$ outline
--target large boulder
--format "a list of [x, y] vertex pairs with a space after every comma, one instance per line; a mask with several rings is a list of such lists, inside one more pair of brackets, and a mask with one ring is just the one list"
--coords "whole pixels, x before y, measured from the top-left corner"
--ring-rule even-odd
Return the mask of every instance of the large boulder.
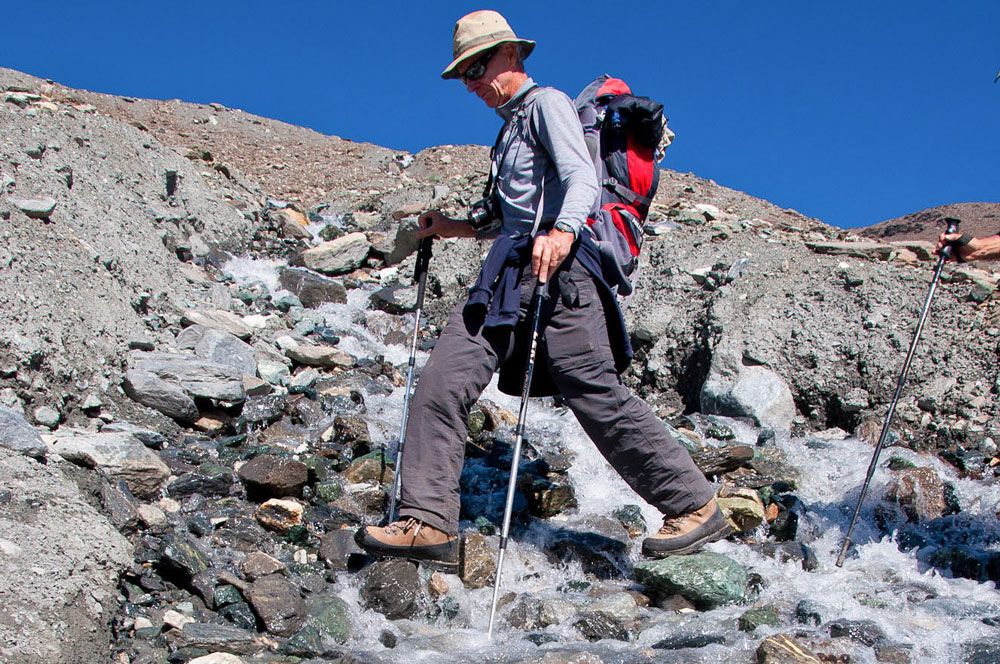
[[129, 543], [112, 525], [80, 496], [78, 488], [58, 471], [59, 462], [46, 465], [0, 447], [0, 484], [6, 497], [0, 497], [0, 604], [0, 661], [27, 664], [64, 664], [107, 661], [110, 650], [108, 623], [118, 607], [117, 588], [118, 575], [132, 562], [132, 552]]
[[747, 569], [727, 556], [711, 552], [702, 552], [693, 554], [637, 563], [634, 568], [636, 578], [639, 582], [663, 595], [680, 594], [699, 607], [707, 609], [743, 601], [750, 595], [750, 575]]
[[347, 303], [347, 292], [345, 286], [338, 281], [324, 276], [306, 268], [296, 267], [283, 267], [279, 274], [279, 282], [282, 287], [298, 297], [304, 307], [316, 308], [325, 303]]
[[176, 339], [177, 348], [184, 350], [192, 350], [198, 357], [233, 369], [245, 376], [255, 376], [257, 372], [256, 352], [254, 348], [237, 337], [227, 332], [210, 328], [200, 325], [192, 325], [181, 332]]
[[305, 267], [322, 273], [335, 275], [348, 273], [360, 267], [368, 256], [371, 246], [365, 234], [360, 232], [355, 232], [321, 244], [303, 252], [301, 258]]
[[253, 332], [252, 328], [248, 325], [238, 316], [229, 311], [202, 309], [198, 310], [188, 310], [184, 312], [181, 322], [186, 325], [198, 325], [226, 332], [244, 340], [250, 338]]
[[139, 352], [130, 354], [129, 361], [130, 367], [124, 377], [124, 388], [127, 395], [135, 401], [155, 409], [170, 417], [183, 422], [192, 422], [200, 416], [195, 398], [237, 403], [245, 400], [246, 394], [241, 371], [226, 365], [203, 359], [195, 355], [181, 353]]
[[757, 365], [745, 365], [740, 357], [726, 352], [719, 352], [713, 355], [708, 377], [702, 387], [700, 398], [702, 413], [735, 417], [751, 417], [759, 424], [779, 430], [788, 430], [796, 412], [791, 390], [783, 378], [768, 367]]
[[69, 429], [61, 431], [54, 435], [51, 451], [66, 460], [87, 467], [97, 469], [113, 478], [123, 480], [133, 494], [140, 499], [149, 500], [157, 497], [161, 486], [170, 474], [170, 470], [157, 454], [148, 448], [136, 437], [129, 432], [96, 433]]

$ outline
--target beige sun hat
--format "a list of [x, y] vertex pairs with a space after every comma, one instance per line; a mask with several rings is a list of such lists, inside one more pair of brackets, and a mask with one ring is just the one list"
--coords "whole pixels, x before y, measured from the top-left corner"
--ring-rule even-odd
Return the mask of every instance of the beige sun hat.
[[441, 74], [442, 78], [447, 79], [458, 78], [456, 68], [460, 63], [502, 43], [516, 43], [522, 45], [522, 57], [528, 57], [535, 45], [535, 41], [518, 38], [506, 20], [500, 13], [490, 10], [479, 10], [466, 15], [459, 19], [455, 26], [453, 38], [453, 60]]

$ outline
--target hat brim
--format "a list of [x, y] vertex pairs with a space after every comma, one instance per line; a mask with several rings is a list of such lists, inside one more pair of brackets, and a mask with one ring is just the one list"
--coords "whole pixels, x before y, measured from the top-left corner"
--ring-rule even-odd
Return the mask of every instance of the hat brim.
[[531, 53], [535, 46], [535, 41], [523, 39], [506, 39], [502, 38], [479, 45], [462, 53], [459, 57], [452, 61], [444, 70], [440, 76], [444, 79], [454, 79], [459, 77], [457, 69], [460, 64], [483, 53], [488, 50], [504, 43], [514, 43], [522, 46], [522, 58], [527, 58]]

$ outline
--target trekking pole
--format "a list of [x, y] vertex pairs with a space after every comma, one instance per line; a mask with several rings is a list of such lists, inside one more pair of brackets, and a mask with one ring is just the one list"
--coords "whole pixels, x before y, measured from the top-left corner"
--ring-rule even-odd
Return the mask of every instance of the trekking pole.
[[425, 237], [419, 242], [414, 273], [414, 278], [418, 285], [413, 332], [408, 363], [407, 375], [402, 412], [400, 434], [396, 458], [394, 478], [390, 498], [386, 524], [394, 521], [396, 517], [397, 497], [401, 487], [401, 469], [409, 410], [415, 371], [415, 360], [421, 313], [423, 305], [426, 287], [426, 281], [429, 263], [432, 253], [432, 237]]
[[[900, 373], [895, 392], [885, 417], [881, 431], [853, 515], [852, 519], [836, 562], [836, 567], [842, 567], [849, 547], [852, 543], [851, 536], [858, 520], [862, 504], [875, 471], [880, 453], [888, 436], [892, 419], [906, 380], [918, 341], [922, 331], [944, 264], [951, 256], [955, 244], [964, 244], [963, 238], [944, 246], [941, 250], [914, 334]], [[947, 227], [946, 234], [953, 234], [958, 232], [960, 220], [952, 218], [946, 218]]]
[[502, 568], [507, 544], [520, 455], [524, 432], [528, 399], [533, 375], [543, 302], [548, 298], [547, 284], [539, 282], [533, 296], [533, 308], [531, 328], [531, 338], [526, 373], [522, 390], [521, 400], [515, 434], [512, 463], [506, 498], [506, 502], [501, 531], [495, 581], [488, 630], [488, 638], [492, 640], [492, 636], [501, 580]]

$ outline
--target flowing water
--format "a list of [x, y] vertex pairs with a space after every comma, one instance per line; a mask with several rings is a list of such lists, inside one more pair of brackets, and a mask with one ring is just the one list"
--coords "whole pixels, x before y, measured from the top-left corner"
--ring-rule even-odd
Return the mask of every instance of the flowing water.
[[[352, 607], [353, 637], [345, 646], [377, 662], [511, 662], [542, 655], [548, 651], [592, 653], [605, 662], [750, 662], [763, 636], [801, 631], [818, 638], [829, 637], [826, 621], [838, 619], [874, 621], [892, 643], [911, 644], [911, 662], [961, 662], [961, 644], [999, 634], [982, 619], [1000, 617], [1000, 596], [993, 585], [955, 577], [929, 563], [934, 547], [956, 541], [985, 552], [1000, 551], [997, 511], [1000, 489], [993, 483], [957, 478], [952, 468], [938, 460], [898, 448], [884, 449], [882, 460], [900, 456], [919, 466], [930, 466], [956, 487], [962, 513], [939, 520], [926, 534], [926, 546], [918, 551], [901, 551], [893, 537], [877, 527], [876, 506], [882, 505], [888, 476], [884, 461], [875, 476], [855, 534], [856, 551], [840, 569], [834, 563], [868, 466], [872, 448], [856, 438], [794, 438], [779, 433], [776, 444], [798, 471], [799, 532], [818, 557], [818, 569], [806, 573], [798, 561], [779, 562], [738, 541], [717, 542], [706, 548], [729, 556], [760, 574], [766, 583], [753, 605], [774, 604], [783, 618], [781, 628], [763, 626], [750, 635], [737, 631], [736, 620], [748, 606], [730, 606], [706, 612], [677, 613], [643, 608], [644, 628], [633, 642], [584, 642], [569, 622], [543, 630], [553, 641], [540, 646], [526, 639], [527, 633], [507, 626], [501, 618], [492, 643], [485, 637], [493, 588], [466, 590], [457, 576], [447, 576], [458, 613], [451, 619], [391, 621], [371, 610], [362, 610], [357, 594], [363, 574], [339, 576], [334, 589]], [[625, 504], [639, 505], [648, 524], [655, 530], [660, 518], [656, 509], [642, 502], [600, 456], [570, 413], [546, 400], [532, 400], [528, 410], [529, 436], [536, 446], [555, 445], [574, 457], [568, 475], [576, 491], [579, 510], [513, 533], [503, 571], [503, 590], [534, 597], [565, 598], [582, 603], [586, 594], [565, 590], [566, 581], [586, 578], [579, 563], [555, 564], [546, 557], [542, 545], [551, 527], [571, 526], [586, 517], [605, 516]], [[347, 304], [324, 306], [327, 322], [341, 337], [340, 347], [359, 357], [379, 354], [397, 365], [405, 363], [410, 348], [405, 344], [386, 344], [362, 322], [370, 320], [365, 291], [353, 290]], [[398, 433], [404, 389], [400, 388], [387, 395], [365, 395], [373, 443], [392, 446]], [[654, 649], [654, 645], [677, 634], [725, 637], [725, 643], [678, 651]], [[273, 288], [275, 263], [242, 260], [232, 271], [238, 280], [259, 281]], [[795, 623], [795, 608], [801, 600], [810, 600], [823, 621], [823, 628]], [[483, 396], [517, 413], [518, 400], [497, 392], [495, 381]], [[739, 440], [753, 446], [758, 432], [742, 423], [729, 421]], [[857, 646], [851, 650], [855, 662], [876, 662], [873, 649]], [[622, 578], [599, 583], [624, 589], [637, 588], [631, 580]], [[386, 631], [398, 637], [394, 649], [385, 648], [378, 639]], [[637, 539], [632, 545], [631, 560], [641, 560]], [[419, 353], [418, 368], [427, 359]]]

